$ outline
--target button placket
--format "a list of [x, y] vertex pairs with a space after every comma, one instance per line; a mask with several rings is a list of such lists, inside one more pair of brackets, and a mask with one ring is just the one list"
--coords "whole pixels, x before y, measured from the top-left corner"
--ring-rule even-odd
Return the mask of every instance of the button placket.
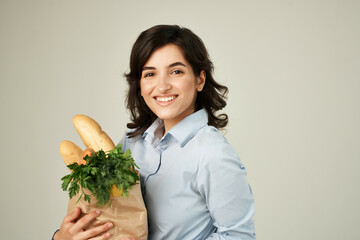
[[162, 150], [159, 144], [158, 147], [156, 149], [159, 153], [159, 155], [158, 166], [155, 172], [148, 175], [145, 181], [146, 183], [150, 177], [158, 173], [159, 170], [161, 166], [162, 154]]

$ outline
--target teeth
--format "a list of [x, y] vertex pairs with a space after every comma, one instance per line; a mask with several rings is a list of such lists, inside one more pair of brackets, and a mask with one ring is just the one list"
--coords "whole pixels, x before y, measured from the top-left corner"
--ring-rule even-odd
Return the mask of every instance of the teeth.
[[173, 100], [174, 98], [175, 100], [175, 96], [170, 96], [172, 97], [157, 97], [156, 100], [160, 102], [168, 102]]

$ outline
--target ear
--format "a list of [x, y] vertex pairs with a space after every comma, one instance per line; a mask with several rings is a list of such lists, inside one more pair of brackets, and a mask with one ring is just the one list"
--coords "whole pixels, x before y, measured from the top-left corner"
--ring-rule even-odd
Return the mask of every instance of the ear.
[[202, 69], [199, 75], [199, 77], [197, 77], [197, 86], [196, 88], [198, 92], [202, 91], [203, 88], [205, 84], [206, 80], [206, 72], [203, 70]]

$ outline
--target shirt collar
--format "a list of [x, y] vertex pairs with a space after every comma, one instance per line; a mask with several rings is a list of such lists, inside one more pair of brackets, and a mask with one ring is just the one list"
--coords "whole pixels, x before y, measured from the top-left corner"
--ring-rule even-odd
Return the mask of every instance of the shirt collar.
[[142, 136], [145, 140], [150, 143], [155, 147], [159, 144], [159, 142], [163, 139], [168, 135], [170, 135], [176, 139], [180, 144], [183, 148], [189, 140], [191, 140], [202, 127], [207, 126], [208, 121], [208, 117], [207, 113], [205, 109], [201, 109], [196, 112], [188, 116], [182, 120], [172, 128], [170, 130], [165, 136], [163, 136], [164, 126], [163, 121], [159, 118], [154, 121], [150, 127], [146, 130]]
[[143, 134], [142, 137], [146, 141], [150, 143], [155, 147], [158, 145], [162, 137], [164, 130], [164, 125], [162, 120], [158, 118], [157, 118]]

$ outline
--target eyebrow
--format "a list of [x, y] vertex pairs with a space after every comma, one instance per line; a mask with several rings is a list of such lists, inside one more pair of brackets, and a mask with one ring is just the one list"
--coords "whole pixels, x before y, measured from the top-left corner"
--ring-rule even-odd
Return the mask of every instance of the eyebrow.
[[142, 70], [146, 70], [155, 69], [155, 67], [145, 66], [144, 66]]
[[186, 67], [186, 65], [184, 63], [180, 62], [176, 62], [171, 64], [170, 63], [169, 67], [172, 67], [180, 65]]
[[[176, 62], [171, 64], [167, 67], [171, 68], [169, 67], [180, 66], [178, 65], [186, 67], [186, 65], [184, 63], [180, 62]], [[157, 68], [150, 66], [144, 66], [142, 70], [144, 71], [145, 70], [152, 70]]]

